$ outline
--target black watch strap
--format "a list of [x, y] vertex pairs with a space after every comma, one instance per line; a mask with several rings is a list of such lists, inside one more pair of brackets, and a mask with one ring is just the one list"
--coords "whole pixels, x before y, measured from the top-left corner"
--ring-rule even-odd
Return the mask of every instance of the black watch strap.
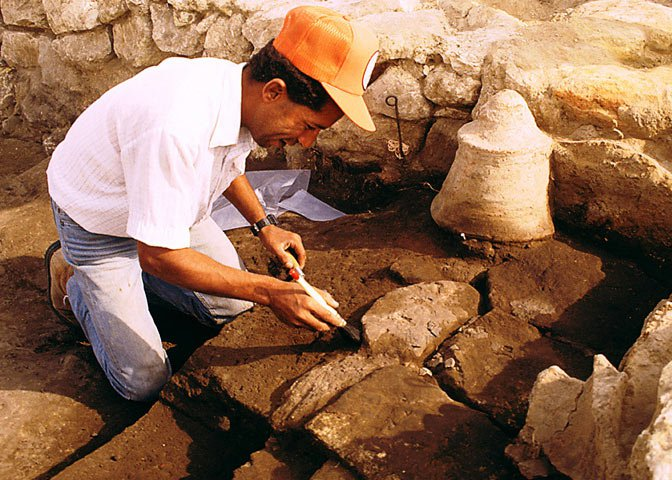
[[251, 230], [254, 236], [258, 236], [262, 229], [267, 226], [272, 225], [277, 225], [277, 218], [272, 214], [268, 214], [268, 215], [250, 226], [250, 230]]

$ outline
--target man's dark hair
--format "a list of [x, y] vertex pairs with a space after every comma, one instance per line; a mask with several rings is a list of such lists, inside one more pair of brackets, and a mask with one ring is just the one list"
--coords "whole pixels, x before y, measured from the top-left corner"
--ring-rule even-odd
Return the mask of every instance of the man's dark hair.
[[275, 78], [280, 78], [286, 83], [288, 96], [295, 103], [306, 106], [315, 111], [321, 110], [330, 98], [327, 92], [319, 82], [301, 72], [273, 47], [273, 41], [269, 41], [261, 50], [251, 57], [249, 64], [252, 80], [265, 83]]

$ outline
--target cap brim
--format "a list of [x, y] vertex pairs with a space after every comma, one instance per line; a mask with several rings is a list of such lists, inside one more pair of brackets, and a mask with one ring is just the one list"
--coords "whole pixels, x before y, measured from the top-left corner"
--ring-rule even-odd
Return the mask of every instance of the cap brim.
[[346, 92], [324, 82], [320, 82], [330, 96], [343, 112], [353, 123], [367, 131], [374, 132], [376, 128], [366, 105], [361, 95], [357, 95]]

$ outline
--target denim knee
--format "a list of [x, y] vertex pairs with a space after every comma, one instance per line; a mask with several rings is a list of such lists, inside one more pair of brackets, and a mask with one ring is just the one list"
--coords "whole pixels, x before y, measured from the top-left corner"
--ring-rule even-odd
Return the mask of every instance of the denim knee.
[[117, 373], [116, 375], [112, 374], [108, 377], [112, 385], [121, 396], [129, 400], [138, 401], [151, 401], [156, 399], [164, 385], [169, 381], [172, 372], [170, 365], [167, 359], [164, 361], [159, 361], [135, 367], [129, 368]]
[[208, 309], [208, 316], [207, 321], [212, 323], [215, 326], [221, 326], [234, 320], [239, 315], [251, 309], [254, 305], [254, 303], [249, 301], [234, 299], [227, 299], [226, 305], [224, 308], [220, 307], [212, 307]]

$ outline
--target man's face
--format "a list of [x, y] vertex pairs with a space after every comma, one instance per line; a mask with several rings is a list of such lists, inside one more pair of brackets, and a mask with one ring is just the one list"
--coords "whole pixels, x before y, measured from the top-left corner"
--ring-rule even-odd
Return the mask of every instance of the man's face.
[[292, 145], [299, 143], [304, 147], [309, 147], [314, 143], [320, 131], [329, 127], [344, 115], [337, 105], [331, 100], [319, 111], [315, 111], [305, 106], [292, 102], [286, 93], [273, 101], [262, 104], [255, 113], [255, 121], [248, 128], [254, 139], [261, 147]]

